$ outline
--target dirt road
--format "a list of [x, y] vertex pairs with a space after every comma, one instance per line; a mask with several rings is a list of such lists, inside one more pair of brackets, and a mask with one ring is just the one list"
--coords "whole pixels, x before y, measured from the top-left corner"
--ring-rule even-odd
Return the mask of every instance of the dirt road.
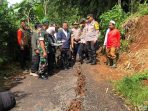
[[[113, 94], [112, 89], [111, 83], [108, 81], [101, 79], [101, 74], [95, 73], [89, 70], [91, 70], [91, 69], [89, 65], [85, 64], [81, 66], [82, 70], [81, 71], [83, 75], [84, 77], [85, 75], [85, 85], [83, 84], [81, 87], [81, 83], [78, 83], [78, 80], [81, 80], [76, 74], [78, 73], [75, 65], [74, 68], [66, 71], [61, 71], [51, 77], [47, 80], [41, 80], [37, 78], [29, 76], [28, 74], [26, 77], [26, 79], [22, 80], [21, 83], [11, 89], [11, 91], [15, 93], [16, 95], [17, 102], [17, 106], [13, 109], [10, 111], [128, 111], [126, 107], [124, 105], [123, 101]], [[73, 100], [77, 100], [79, 98], [80, 102], [79, 107], [82, 107], [80, 108], [76, 108], [70, 109]], [[77, 94], [78, 84], [80, 87], [80, 91], [82, 87], [84, 90], [85, 88], [84, 94], [81, 95]], [[95, 80], [93, 75], [100, 75], [100, 81]], [[73, 102], [73, 106], [75, 107], [79, 106]], [[84, 84], [83, 79], [82, 81]]]

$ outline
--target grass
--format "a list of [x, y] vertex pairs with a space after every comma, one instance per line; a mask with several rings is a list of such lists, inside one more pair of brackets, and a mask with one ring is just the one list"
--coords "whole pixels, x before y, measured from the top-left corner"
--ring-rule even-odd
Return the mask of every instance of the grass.
[[115, 85], [116, 90], [122, 94], [126, 99], [127, 97], [127, 100], [135, 106], [139, 106], [143, 105], [144, 106], [146, 101], [148, 101], [148, 85], [143, 85], [145, 84], [141, 81], [146, 80], [148, 80], [148, 71], [144, 71], [144, 72], [139, 73], [129, 77], [125, 77], [125, 78], [117, 82]]

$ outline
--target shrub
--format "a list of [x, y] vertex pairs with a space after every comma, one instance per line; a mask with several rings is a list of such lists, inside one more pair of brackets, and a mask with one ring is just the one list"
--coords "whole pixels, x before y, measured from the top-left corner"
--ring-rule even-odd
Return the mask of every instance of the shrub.
[[115, 5], [112, 9], [104, 13], [100, 16], [101, 21], [102, 33], [103, 34], [105, 34], [105, 32], [108, 27], [108, 26], [110, 20], [114, 20], [116, 22], [116, 26], [118, 29], [122, 29], [120, 28], [121, 26], [123, 21], [127, 18], [127, 14], [123, 11], [121, 7], [117, 5]]
[[144, 104], [144, 102], [148, 100], [148, 86], [145, 86], [142, 82], [142, 80], [148, 80], [148, 71], [144, 71], [146, 72], [142, 72], [134, 75], [130, 77], [126, 77], [122, 80], [117, 83], [116, 86], [117, 91], [118, 91], [132, 103], [136, 106], [139, 106]]
[[146, 15], [148, 14], [148, 4], [146, 2], [143, 4], [139, 4], [138, 8], [137, 13], [139, 13], [141, 16]]

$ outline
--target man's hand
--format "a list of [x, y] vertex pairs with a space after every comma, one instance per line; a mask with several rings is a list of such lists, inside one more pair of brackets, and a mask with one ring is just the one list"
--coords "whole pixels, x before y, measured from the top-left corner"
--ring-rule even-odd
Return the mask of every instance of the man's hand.
[[47, 57], [47, 53], [45, 52], [43, 52], [43, 57], [46, 58]]
[[24, 50], [24, 46], [22, 45], [20, 46], [21, 50]]
[[38, 49], [34, 51], [36, 52], [34, 53], [39, 54], [39, 50]]

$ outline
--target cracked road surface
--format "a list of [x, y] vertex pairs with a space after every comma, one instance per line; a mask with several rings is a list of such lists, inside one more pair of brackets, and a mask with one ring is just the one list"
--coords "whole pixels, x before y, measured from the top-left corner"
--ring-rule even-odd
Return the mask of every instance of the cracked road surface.
[[[76, 67], [75, 67], [71, 69], [66, 71], [64, 70], [57, 73], [51, 77], [50, 76], [48, 80], [41, 80], [37, 78], [27, 75], [25, 79], [21, 81], [18, 85], [12, 88], [11, 91], [16, 95], [17, 105], [14, 109], [10, 110], [13, 111], [68, 111], [81, 111], [79, 110], [68, 110], [73, 100], [77, 99], [78, 95], [76, 93], [77, 82], [78, 78], [76, 75], [77, 71]], [[111, 83], [110, 82], [103, 79], [101, 79], [101, 74], [96, 73], [91, 71], [91, 66], [85, 64], [81, 66], [83, 75], [85, 76], [85, 88], [86, 90], [84, 96], [82, 96], [80, 109], [83, 111], [128, 111], [124, 104], [122, 100], [113, 94], [112, 89]], [[100, 81], [95, 80], [93, 75], [96, 75], [100, 77]]]

